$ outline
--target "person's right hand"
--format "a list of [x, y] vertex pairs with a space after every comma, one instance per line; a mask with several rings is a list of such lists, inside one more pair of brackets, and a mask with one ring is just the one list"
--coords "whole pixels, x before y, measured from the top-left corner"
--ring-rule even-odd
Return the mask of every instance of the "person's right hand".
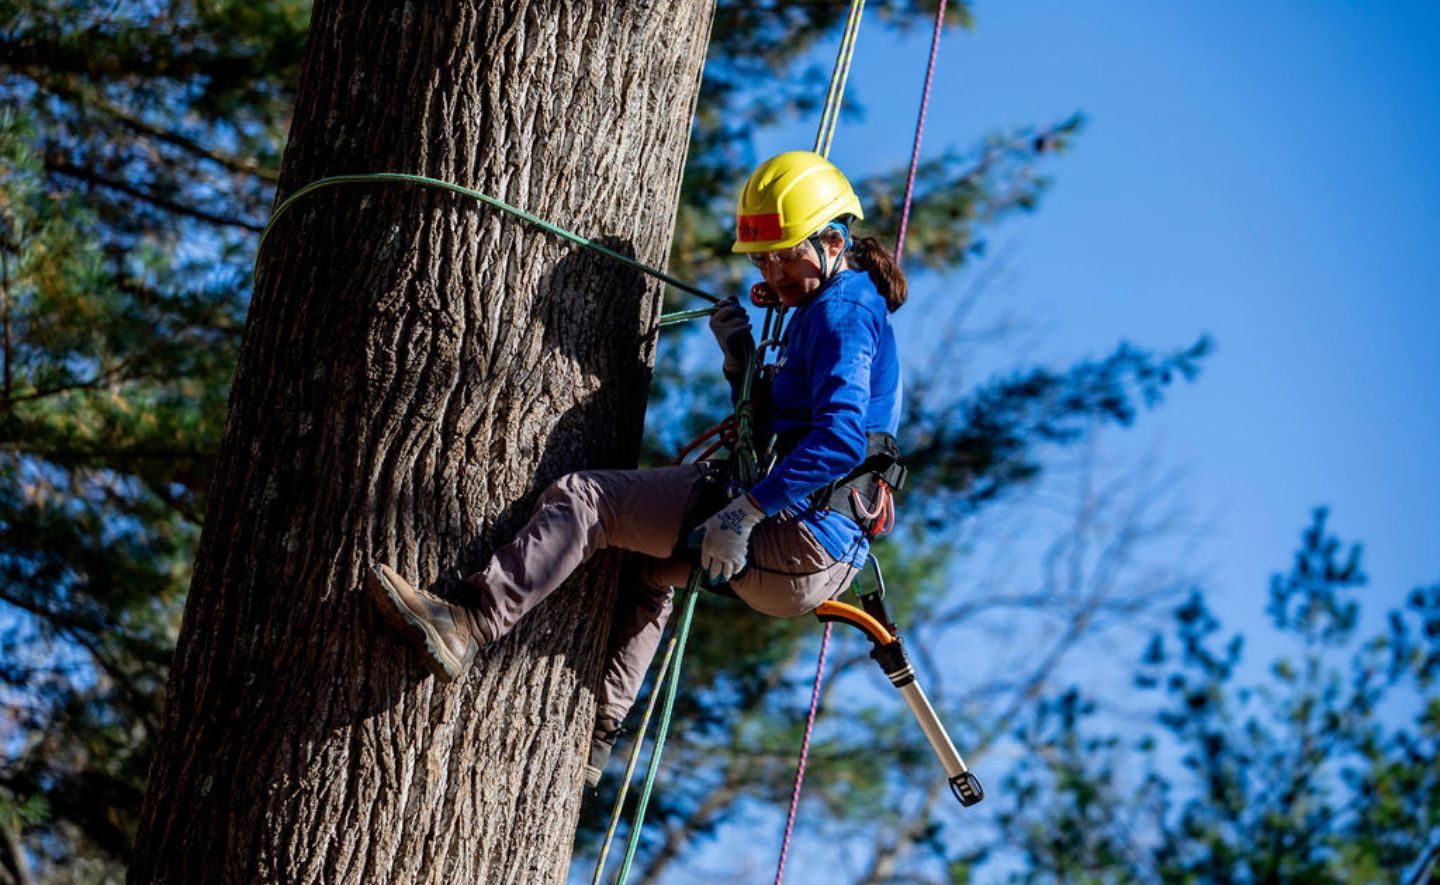
[[756, 351], [749, 315], [736, 296], [732, 296], [720, 304], [717, 310], [710, 316], [709, 325], [724, 355], [723, 371], [729, 374], [737, 374], [745, 371], [748, 358]]
[[747, 494], [743, 494], [708, 519], [701, 527], [701, 553], [700, 562], [712, 582], [721, 583], [727, 582], [745, 567], [748, 555], [748, 543], [753, 530], [766, 516]]

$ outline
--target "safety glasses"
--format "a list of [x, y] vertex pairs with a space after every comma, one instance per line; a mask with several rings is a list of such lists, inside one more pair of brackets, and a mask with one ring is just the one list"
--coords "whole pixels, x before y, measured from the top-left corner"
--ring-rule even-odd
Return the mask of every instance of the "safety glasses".
[[767, 252], [751, 253], [746, 257], [758, 268], [763, 269], [773, 262], [783, 264], [793, 263], [805, 258], [811, 254], [808, 243], [803, 242], [795, 246], [782, 250]]

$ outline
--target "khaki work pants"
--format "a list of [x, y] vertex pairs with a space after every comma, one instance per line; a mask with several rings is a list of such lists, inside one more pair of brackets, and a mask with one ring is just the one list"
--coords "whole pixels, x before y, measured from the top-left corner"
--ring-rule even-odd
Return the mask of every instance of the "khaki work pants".
[[[635, 700], [673, 607], [673, 588], [687, 583], [692, 565], [673, 554], [679, 545], [681, 527], [700, 494], [712, 465], [700, 463], [646, 470], [581, 471], [560, 478], [542, 494], [529, 521], [511, 543], [497, 550], [483, 569], [465, 580], [479, 590], [476, 613], [490, 639], [505, 635], [522, 616], [552, 592], [598, 549], [619, 548], [643, 555], [638, 586], [622, 587], [597, 707], [597, 731], [617, 727]], [[756, 611], [782, 617], [802, 615], [846, 589], [856, 569], [848, 563], [835, 561], [799, 520], [787, 512], [763, 520], [752, 534], [748, 567], [729, 584], [739, 598]]]

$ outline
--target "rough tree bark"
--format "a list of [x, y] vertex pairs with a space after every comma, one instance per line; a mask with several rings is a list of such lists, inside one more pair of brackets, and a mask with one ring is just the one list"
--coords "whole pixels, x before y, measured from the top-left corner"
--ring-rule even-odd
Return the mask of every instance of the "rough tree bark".
[[[152, 768], [131, 879], [140, 882], [554, 882], [565, 877], [617, 561], [604, 558], [539, 609], [453, 688], [435, 681], [378, 617], [363, 587], [368, 564], [385, 560], [426, 585], [449, 584], [513, 531], [544, 484], [575, 468], [631, 465], [638, 450], [661, 295], [655, 283], [462, 197], [399, 184], [321, 189], [286, 214], [266, 242], [230, 403], [230, 412]], [[475, 187], [660, 265], [667, 254], [711, 14], [711, 2], [576, 3], [487, 0], [404, 4], [317, 1], [280, 188], [282, 196], [324, 175], [373, 171], [415, 172]]]

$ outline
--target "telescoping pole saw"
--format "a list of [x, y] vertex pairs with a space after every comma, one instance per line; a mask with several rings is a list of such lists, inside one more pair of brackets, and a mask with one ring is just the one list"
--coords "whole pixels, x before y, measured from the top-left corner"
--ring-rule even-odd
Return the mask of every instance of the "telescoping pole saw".
[[963, 806], [969, 807], [981, 802], [985, 795], [980, 781], [967, 767], [916, 679], [896, 627], [889, 619], [884, 604], [884, 584], [878, 562], [872, 553], [869, 558], [875, 574], [877, 587], [874, 591], [858, 596], [863, 608], [836, 601], [825, 601], [814, 611], [819, 621], [846, 623], [863, 631], [873, 644], [870, 656], [875, 659], [907, 704], [944, 769], [952, 792]]

